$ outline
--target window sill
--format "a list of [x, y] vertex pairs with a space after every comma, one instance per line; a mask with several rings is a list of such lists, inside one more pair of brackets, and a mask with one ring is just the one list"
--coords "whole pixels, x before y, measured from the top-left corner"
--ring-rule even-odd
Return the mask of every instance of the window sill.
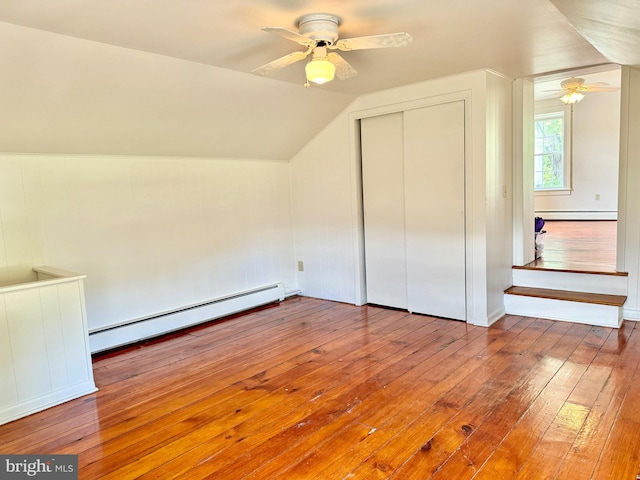
[[568, 188], [561, 188], [557, 189], [551, 189], [539, 190], [535, 190], [535, 196], [556, 196], [571, 195], [572, 191], [572, 189]]

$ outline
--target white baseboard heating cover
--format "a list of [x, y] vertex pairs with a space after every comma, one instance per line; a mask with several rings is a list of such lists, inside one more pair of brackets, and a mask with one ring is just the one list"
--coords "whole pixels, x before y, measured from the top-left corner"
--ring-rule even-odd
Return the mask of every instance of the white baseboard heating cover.
[[284, 287], [281, 283], [277, 283], [217, 298], [204, 302], [179, 308], [175, 310], [133, 320], [114, 325], [89, 330], [89, 340], [91, 353], [95, 353], [142, 340], [229, 315], [263, 305], [284, 300], [285, 295]]

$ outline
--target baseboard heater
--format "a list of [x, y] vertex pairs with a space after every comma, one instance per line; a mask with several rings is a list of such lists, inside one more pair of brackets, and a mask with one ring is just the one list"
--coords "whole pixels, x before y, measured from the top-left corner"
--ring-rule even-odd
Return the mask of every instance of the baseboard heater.
[[184, 306], [174, 310], [146, 317], [131, 320], [117, 324], [89, 330], [89, 340], [91, 353], [96, 353], [142, 340], [222, 317], [263, 305], [283, 300], [285, 296], [284, 286], [280, 283], [264, 286], [212, 299], [205, 302]]

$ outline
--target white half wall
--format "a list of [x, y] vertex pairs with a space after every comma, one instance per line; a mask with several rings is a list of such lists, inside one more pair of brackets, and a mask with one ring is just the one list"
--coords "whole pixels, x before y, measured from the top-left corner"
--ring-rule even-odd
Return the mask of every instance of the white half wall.
[[0, 286], [33, 280], [32, 265], [57, 265], [86, 274], [85, 290], [89, 330], [162, 313], [215, 298], [279, 282], [290, 292], [297, 290], [294, 262], [289, 167], [287, 162], [256, 160], [113, 156], [0, 154]]

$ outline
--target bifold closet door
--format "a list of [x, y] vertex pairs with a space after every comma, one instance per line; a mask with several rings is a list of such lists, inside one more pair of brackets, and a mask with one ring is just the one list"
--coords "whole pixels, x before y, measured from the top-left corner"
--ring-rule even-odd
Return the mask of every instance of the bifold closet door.
[[407, 263], [407, 307], [410, 311], [466, 321], [465, 242], [465, 147], [464, 102], [458, 101], [411, 110], [404, 112], [404, 141], [405, 243]]
[[361, 134], [367, 302], [406, 309], [412, 312], [466, 320], [465, 195], [465, 142], [464, 101], [459, 101], [368, 118], [361, 120]]
[[361, 119], [362, 170], [365, 242], [365, 258], [367, 302], [382, 305], [406, 309], [407, 303], [404, 204], [405, 193], [404, 189], [403, 144], [403, 112]]

